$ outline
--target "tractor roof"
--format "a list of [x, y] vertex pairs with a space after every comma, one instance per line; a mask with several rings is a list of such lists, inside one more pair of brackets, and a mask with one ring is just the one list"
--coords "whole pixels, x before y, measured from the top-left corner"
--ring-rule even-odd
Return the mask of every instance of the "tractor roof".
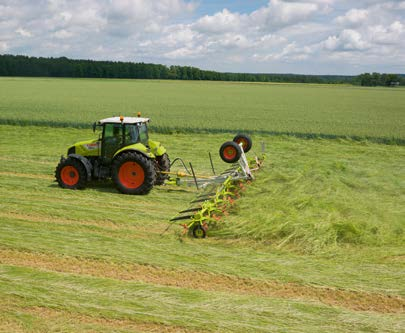
[[[150, 119], [148, 118], [136, 117], [110, 117], [112, 118], [107, 118], [100, 120], [99, 119], [99, 124], [110, 123], [122, 123], [126, 124], [143, 123], [149, 122]], [[122, 122], [121, 120], [122, 118]]]

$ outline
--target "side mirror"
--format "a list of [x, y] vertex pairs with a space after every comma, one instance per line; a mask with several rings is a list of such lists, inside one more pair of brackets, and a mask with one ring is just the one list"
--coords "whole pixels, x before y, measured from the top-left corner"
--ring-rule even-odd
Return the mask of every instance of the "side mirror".
[[94, 122], [92, 127], [93, 129], [93, 133], [95, 133], [96, 129], [96, 122]]

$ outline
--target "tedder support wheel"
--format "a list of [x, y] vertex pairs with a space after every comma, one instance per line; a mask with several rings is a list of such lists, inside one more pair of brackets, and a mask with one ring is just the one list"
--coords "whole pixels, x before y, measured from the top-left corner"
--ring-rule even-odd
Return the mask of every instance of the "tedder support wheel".
[[83, 164], [78, 160], [69, 156], [67, 159], [62, 159], [56, 168], [55, 172], [55, 176], [58, 183], [60, 187], [70, 189], [82, 189], [86, 186], [87, 180], [87, 175], [86, 170]]
[[232, 140], [238, 144], [242, 143], [242, 146], [245, 153], [247, 153], [252, 147], [252, 141], [250, 137], [244, 134], [237, 134]]
[[221, 158], [224, 162], [231, 163], [237, 162], [240, 158], [242, 153], [240, 147], [237, 143], [232, 141], [228, 141], [223, 144], [220, 148], [219, 153]]
[[192, 231], [194, 237], [197, 238], [205, 238], [206, 236], [206, 230], [200, 224], [196, 224], [198, 225], [195, 225]]
[[167, 154], [166, 153], [162, 155], [157, 157], [156, 158], [156, 164], [155, 162], [156, 170], [156, 178], [155, 185], [162, 185], [167, 178], [168, 180], [168, 174], [164, 174], [160, 173], [160, 171], [164, 171], [169, 172], [170, 170], [170, 160]]
[[156, 175], [154, 166], [151, 160], [139, 153], [135, 152], [125, 152], [113, 161], [112, 170], [112, 178], [117, 188], [121, 193], [128, 194], [143, 195], [149, 193], [155, 183]]

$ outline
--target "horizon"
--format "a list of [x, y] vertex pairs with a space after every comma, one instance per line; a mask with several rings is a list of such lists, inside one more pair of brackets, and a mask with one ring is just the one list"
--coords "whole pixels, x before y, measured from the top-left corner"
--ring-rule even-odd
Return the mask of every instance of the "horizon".
[[[401, 76], [405, 76], [405, 73], [393, 73], [367, 72], [350, 75], [344, 74], [316, 74], [308, 73], [310, 74], [296, 73], [292, 73], [270, 72], [267, 73], [263, 72], [219, 72], [217, 73], [234, 74], [241, 74], [264, 75], [286, 75], [309, 76], [314, 76], [325, 77], [329, 76], [346, 77], [355, 77], [367, 73], [371, 74], [375, 73], [380, 74], [392, 74]], [[114, 62], [118, 63], [120, 62], [125, 63], [138, 64], [144, 62], [121, 61], [102, 59], [98, 60], [90, 59], [79, 58], [75, 59], [76, 58], [70, 58], [62, 55], [57, 57], [33, 56], [22, 54], [0, 54], [0, 56], [12, 56], [17, 57], [22, 56], [22, 57], [52, 59], [58, 59], [63, 58], [74, 61], [82, 61], [105, 62]], [[170, 65], [154, 63], [144, 63], [146, 64], [157, 65], [161, 65], [170, 68], [171, 66], [188, 67], [187, 65]], [[211, 69], [206, 69], [195, 67], [203, 71], [215, 71]]]

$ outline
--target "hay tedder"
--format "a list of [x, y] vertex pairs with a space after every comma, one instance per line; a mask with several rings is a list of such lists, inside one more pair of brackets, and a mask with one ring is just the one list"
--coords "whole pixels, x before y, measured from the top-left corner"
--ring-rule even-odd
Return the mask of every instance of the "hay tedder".
[[209, 154], [213, 175], [209, 176], [196, 175], [191, 162], [188, 169], [182, 159], [175, 159], [171, 166], [172, 168], [178, 160], [184, 168], [183, 172], [161, 172], [170, 176], [166, 183], [180, 185], [183, 183], [190, 185], [194, 184], [201, 192], [194, 200], [190, 202], [189, 207], [179, 212], [178, 215], [170, 219], [170, 224], [164, 232], [168, 230], [173, 224], [178, 224], [184, 228], [184, 233], [190, 233], [196, 238], [205, 238], [209, 227], [218, 224], [223, 216], [227, 215], [227, 211], [245, 188], [245, 184], [255, 179], [254, 178], [253, 172], [258, 170], [262, 165], [264, 158], [264, 145], [262, 144], [262, 157], [247, 158], [246, 153], [252, 148], [252, 140], [247, 135], [239, 134], [234, 137], [233, 141], [227, 141], [220, 148], [219, 153], [222, 160], [227, 163], [231, 163], [231, 167], [216, 176], [212, 161], [211, 154]]
[[[114, 117], [101, 120], [93, 124], [93, 131], [100, 130], [99, 138], [78, 142], [68, 148], [67, 157], [62, 156], [55, 170], [55, 177], [60, 187], [68, 189], [83, 189], [90, 180], [94, 181], [111, 178], [117, 189], [123, 194], [143, 195], [148, 194], [154, 185], [179, 185], [186, 184], [196, 186], [200, 194], [190, 203], [189, 207], [170, 220], [169, 228], [174, 222], [184, 227], [185, 232], [189, 231], [197, 238], [205, 238], [208, 225], [212, 225], [219, 221], [221, 217], [227, 213], [227, 209], [240, 194], [244, 187], [244, 183], [254, 179], [253, 172], [261, 167], [264, 156], [264, 146], [262, 145], [263, 158], [256, 157], [248, 159], [245, 154], [252, 148], [252, 140], [247, 135], [241, 134], [236, 135], [232, 141], [227, 141], [220, 147], [219, 152], [221, 159], [225, 162], [231, 164], [230, 168], [219, 174], [215, 173], [211, 155], [209, 154], [213, 175], [197, 175], [191, 163], [188, 168], [182, 159], [176, 157], [171, 164], [165, 148], [159, 142], [149, 139], [147, 126], [150, 118], [142, 118], [139, 113], [137, 117]], [[170, 170], [179, 163], [183, 170], [175, 172]]]

